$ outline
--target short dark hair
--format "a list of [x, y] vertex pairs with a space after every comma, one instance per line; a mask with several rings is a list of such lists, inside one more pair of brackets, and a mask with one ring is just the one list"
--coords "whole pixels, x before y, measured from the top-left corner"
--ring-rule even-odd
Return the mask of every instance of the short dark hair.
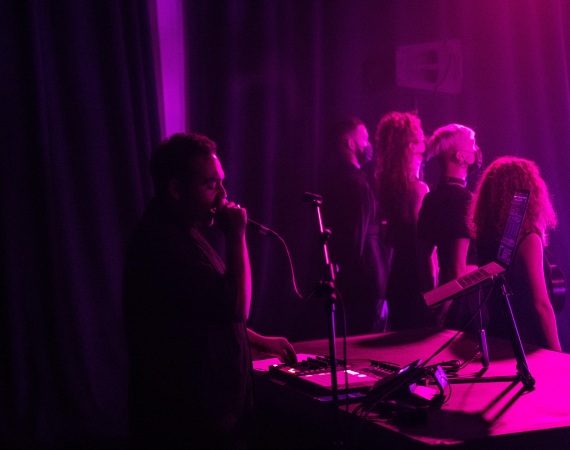
[[356, 130], [359, 125], [364, 125], [363, 121], [356, 117], [348, 117], [340, 120], [335, 123], [331, 129], [329, 137], [331, 146], [338, 150], [344, 139], [348, 134]]
[[216, 154], [216, 144], [211, 140], [205, 136], [194, 133], [189, 134], [177, 133], [160, 143], [153, 152], [150, 159], [150, 170], [156, 197], [166, 197], [169, 191], [169, 184], [172, 179], [177, 179], [186, 183], [191, 182], [193, 175], [193, 162], [198, 158], [205, 158]]

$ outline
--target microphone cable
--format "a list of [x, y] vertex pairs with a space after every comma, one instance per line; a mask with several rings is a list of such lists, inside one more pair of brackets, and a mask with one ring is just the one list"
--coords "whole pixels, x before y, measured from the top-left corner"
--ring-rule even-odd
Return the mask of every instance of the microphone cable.
[[248, 218], [248, 225], [250, 225], [255, 229], [261, 234], [272, 237], [278, 238], [283, 244], [285, 248], [288, 258], [290, 266], [292, 278], [293, 287], [296, 294], [300, 299], [304, 300], [308, 300], [312, 296], [315, 291], [312, 291], [306, 299], [299, 293], [296, 282], [292, 260], [288, 247], [285, 241], [279, 234], [272, 230]]

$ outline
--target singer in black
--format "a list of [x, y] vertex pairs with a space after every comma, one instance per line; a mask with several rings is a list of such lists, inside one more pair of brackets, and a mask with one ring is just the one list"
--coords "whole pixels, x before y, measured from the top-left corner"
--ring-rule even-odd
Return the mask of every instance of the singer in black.
[[323, 194], [323, 217], [325, 226], [332, 232], [329, 244], [331, 262], [339, 266], [339, 270], [336, 279], [336, 285], [342, 296], [346, 313], [347, 329], [349, 335], [386, 331], [387, 319], [386, 288], [389, 268], [389, 254], [381, 240], [375, 197], [367, 181], [367, 175], [362, 167], [371, 159], [372, 151], [366, 127], [360, 119], [349, 118], [337, 123], [333, 128], [331, 134], [331, 146], [334, 150], [334, 168], [328, 172]]
[[[254, 438], [255, 426], [252, 392], [250, 345], [291, 364], [296, 362], [295, 351], [285, 338], [266, 338], [246, 329], [251, 300], [251, 276], [245, 233], [247, 218], [245, 209], [227, 200], [223, 184], [224, 174], [216, 154], [216, 145], [205, 136], [177, 134], [159, 145], [151, 157], [151, 171], [156, 193], [140, 222], [126, 256], [123, 283], [123, 306], [129, 354], [129, 417], [132, 448], [228, 448], [247, 448]], [[198, 226], [211, 226], [215, 220], [226, 237], [227, 267], [198, 230]]]

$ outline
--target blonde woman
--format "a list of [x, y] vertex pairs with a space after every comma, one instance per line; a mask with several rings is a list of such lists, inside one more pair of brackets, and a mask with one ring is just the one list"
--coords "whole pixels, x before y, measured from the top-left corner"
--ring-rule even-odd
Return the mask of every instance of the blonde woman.
[[[555, 351], [561, 351], [555, 316], [547, 293], [546, 282], [550, 276], [550, 266], [544, 255], [544, 248], [548, 242], [548, 232], [553, 229], [557, 221], [550, 199], [546, 184], [540, 176], [538, 168], [533, 162], [515, 157], [502, 157], [493, 162], [484, 172], [476, 190], [472, 205], [472, 230], [476, 243], [479, 266], [486, 264], [495, 259], [515, 189], [530, 189], [530, 196], [524, 220], [519, 235], [511, 268], [505, 277], [513, 293], [510, 297], [511, 306], [522, 342], [532, 344]], [[487, 307], [489, 318], [487, 329], [489, 334], [507, 338], [506, 322], [502, 316], [497, 298], [493, 297], [488, 300]]]
[[[477, 261], [475, 244], [471, 237], [468, 221], [468, 213], [473, 194], [466, 187], [466, 178], [471, 171], [480, 166], [482, 159], [481, 152], [476, 144], [475, 133], [471, 128], [458, 124], [450, 124], [436, 130], [428, 143], [428, 154], [439, 162], [441, 169], [441, 177], [435, 188], [425, 196], [418, 218], [418, 264], [424, 293], [462, 276], [476, 268]], [[463, 324], [463, 315], [471, 316], [473, 311], [469, 314], [472, 307], [478, 308], [477, 294], [474, 301], [470, 301], [466, 298], [460, 298], [453, 302], [448, 302], [433, 310], [438, 320], [438, 324], [450, 328], [459, 329]], [[437, 258], [439, 269], [437, 279], [434, 275], [432, 264], [434, 248], [437, 248]]]

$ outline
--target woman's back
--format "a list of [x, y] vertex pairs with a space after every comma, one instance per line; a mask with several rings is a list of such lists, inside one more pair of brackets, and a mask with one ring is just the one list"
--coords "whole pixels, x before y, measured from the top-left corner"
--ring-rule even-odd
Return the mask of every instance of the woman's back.
[[[545, 348], [549, 347], [535, 304], [533, 289], [526, 264], [519, 251], [521, 246], [526, 239], [541, 239], [536, 233], [530, 232], [522, 236], [516, 246], [513, 260], [509, 271], [505, 274], [505, 278], [512, 292], [509, 299], [519, 334], [522, 342], [539, 346]], [[498, 296], [494, 292], [487, 302], [485, 315], [487, 321], [486, 330], [489, 335], [509, 339], [506, 319], [503, 316]], [[486, 264], [494, 260], [498, 250], [499, 242], [483, 244], [478, 243], [477, 247], [480, 265]], [[543, 251], [542, 256], [542, 270], [545, 281], [549, 281], [551, 274], [550, 266]]]

